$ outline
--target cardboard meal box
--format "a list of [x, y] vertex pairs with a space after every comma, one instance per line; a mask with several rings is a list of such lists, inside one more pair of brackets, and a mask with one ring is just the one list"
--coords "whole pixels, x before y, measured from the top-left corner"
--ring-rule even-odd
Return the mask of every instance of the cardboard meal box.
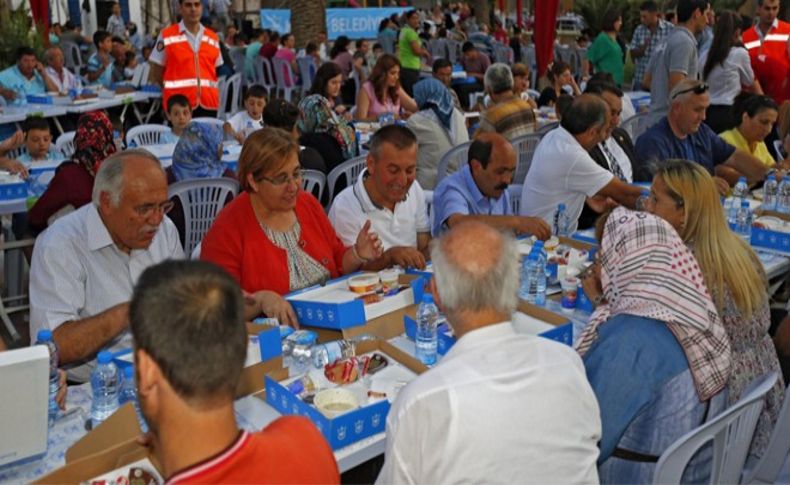
[[400, 275], [399, 280], [401, 284], [409, 285], [408, 289], [402, 290], [398, 294], [386, 297], [381, 302], [366, 304], [360, 299], [358, 294], [348, 290], [348, 279], [357, 275], [353, 274], [332, 281], [321, 287], [312, 287], [292, 293], [286, 296], [287, 301], [291, 304], [301, 325], [338, 330], [364, 325], [371, 320], [413, 304], [421, 299], [425, 283], [422, 277], [414, 275]]
[[[790, 256], [790, 232], [784, 232], [761, 227], [753, 226], [751, 235], [750, 244], [754, 247], [764, 249], [784, 255]], [[758, 210], [758, 217], [768, 216], [777, 218], [785, 222], [790, 222], [790, 214], [786, 214], [774, 211], [770, 211]]]
[[[141, 434], [134, 407], [131, 403], [127, 403], [94, 429], [84, 436], [68, 449], [65, 454], [65, 465], [39, 479], [34, 483], [81, 483], [122, 468], [146, 458], [161, 476], [161, 465], [149, 448], [142, 446], [137, 442]], [[279, 380], [288, 378], [288, 370], [282, 367], [282, 357], [276, 357], [270, 360], [246, 367], [243, 371], [236, 389], [236, 398], [259, 393], [265, 390], [265, 383], [268, 376]]]
[[[391, 406], [389, 400], [385, 399], [363, 406], [330, 419], [323, 414], [314, 406], [304, 402], [274, 378], [266, 375], [266, 402], [284, 415], [301, 415], [311, 420], [327, 440], [334, 451], [363, 439], [385, 431], [387, 415]], [[416, 359], [386, 341], [380, 340], [371, 340], [358, 343], [356, 347], [356, 356], [376, 351], [380, 351], [418, 375], [428, 369]]]

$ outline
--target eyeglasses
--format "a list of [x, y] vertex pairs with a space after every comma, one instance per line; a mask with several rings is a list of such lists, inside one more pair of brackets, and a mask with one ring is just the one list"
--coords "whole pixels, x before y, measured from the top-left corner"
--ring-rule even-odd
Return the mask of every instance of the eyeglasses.
[[281, 186], [287, 183], [295, 182], [300, 183], [303, 177], [304, 171], [300, 169], [298, 172], [292, 175], [282, 174], [274, 178], [262, 177], [261, 176], [261, 180], [264, 180], [276, 186]]
[[167, 214], [174, 206], [174, 201], [167, 201], [159, 204], [146, 204], [138, 206], [134, 208], [135, 212], [140, 216], [146, 218], [151, 216], [155, 213]]
[[700, 95], [706, 92], [710, 87], [705, 83], [701, 83], [693, 87], [682, 90], [674, 94], [671, 99], [675, 100], [674, 99], [681, 95], [686, 93], [693, 92], [697, 95]]

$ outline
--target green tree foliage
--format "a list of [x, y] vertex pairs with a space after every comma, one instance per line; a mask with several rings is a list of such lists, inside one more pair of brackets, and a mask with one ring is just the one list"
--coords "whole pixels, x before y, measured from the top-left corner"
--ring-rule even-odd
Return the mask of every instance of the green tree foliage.
[[3, 34], [0, 38], [0, 69], [4, 69], [16, 62], [16, 51], [19, 46], [28, 46], [34, 49], [39, 59], [43, 59], [44, 45], [43, 34], [44, 28], [39, 26], [36, 30], [31, 28], [31, 18], [28, 10], [24, 8], [25, 2], [19, 8], [10, 11], [10, 14], [7, 19], [3, 17], [0, 21], [0, 30]]

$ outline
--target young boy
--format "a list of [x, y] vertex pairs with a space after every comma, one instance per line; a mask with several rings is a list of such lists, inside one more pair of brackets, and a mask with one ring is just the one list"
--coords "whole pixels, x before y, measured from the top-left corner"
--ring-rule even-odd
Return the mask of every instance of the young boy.
[[105, 31], [99, 30], [93, 34], [93, 40], [97, 50], [89, 59], [87, 65], [87, 80], [92, 83], [98, 81], [107, 88], [110, 88], [112, 82], [113, 62], [114, 60], [111, 54], [113, 46], [111, 35]]
[[244, 100], [245, 111], [240, 111], [228, 120], [224, 125], [224, 130], [227, 136], [235, 138], [241, 145], [248, 135], [258, 129], [263, 128], [262, 114], [266, 104], [266, 90], [260, 85], [252, 85], [248, 89], [245, 95]]
[[188, 100], [185, 95], [173, 95], [168, 99], [167, 108], [165, 115], [171, 126], [171, 132], [163, 134], [162, 139], [162, 143], [177, 143], [180, 136], [185, 128], [192, 120], [192, 110]]
[[28, 151], [17, 157], [18, 161], [25, 164], [32, 162], [56, 160], [63, 158], [55, 149], [52, 143], [52, 137], [49, 125], [46, 119], [39, 117], [28, 117], [23, 124], [23, 128], [25, 135], [25, 145]]

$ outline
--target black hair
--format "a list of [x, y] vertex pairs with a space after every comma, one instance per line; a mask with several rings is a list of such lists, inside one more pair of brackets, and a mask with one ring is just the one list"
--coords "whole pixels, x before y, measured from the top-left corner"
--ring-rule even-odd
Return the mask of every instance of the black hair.
[[133, 293], [129, 310], [130, 327], [135, 343], [135, 352], [142, 350], [152, 358], [173, 390], [185, 400], [199, 402], [221, 398], [232, 400], [244, 365], [248, 339], [244, 318], [244, 305], [241, 291], [235, 280], [220, 267], [207, 262], [169, 260], [146, 269], [139, 278]]
[[590, 80], [588, 82], [584, 92], [586, 94], [592, 94], [600, 96], [605, 92], [608, 92], [618, 97], [622, 97], [624, 93], [616, 84], [605, 81], [599, 80], [594, 81]]
[[172, 110], [172, 108], [176, 106], [187, 107], [191, 110], [191, 106], [188, 99], [185, 95], [177, 94], [169, 97], [168, 99], [166, 108], [168, 113]]
[[292, 131], [299, 117], [299, 110], [297, 106], [292, 103], [281, 98], [276, 98], [266, 105], [262, 115], [264, 124], [269, 127], [280, 128], [289, 132]]
[[113, 36], [112, 38], [112, 42], [114, 43], [118, 43], [125, 44], [125, 40], [122, 37], [118, 36]]
[[327, 85], [330, 79], [342, 74], [341, 68], [335, 62], [326, 62], [319, 67], [315, 75], [314, 81], [308, 94], [310, 95], [315, 94], [319, 94], [324, 97], [327, 97]]
[[372, 49], [374, 52], [377, 49], [383, 49], [383, 46], [379, 43], [378, 42], [373, 44]]
[[17, 48], [16, 53], [16, 58], [18, 61], [22, 59], [22, 57], [27, 56], [34, 56], [35, 58], [35, 51], [31, 48], [27, 46], [21, 46]]
[[440, 69], [448, 67], [452, 67], [452, 63], [448, 60], [444, 58], [437, 58], [434, 62], [432, 66], [432, 72], [435, 73]]
[[379, 25], [378, 32], [381, 32], [386, 29], [390, 22], [390, 20], [389, 18], [385, 18], [384, 20], [383, 18]]
[[735, 45], [734, 33], [741, 28], [741, 20], [739, 16], [736, 12], [730, 10], [726, 10], [719, 15], [714, 28], [714, 34], [701, 77], [706, 80], [716, 65], [722, 65], [728, 56], [730, 51]]
[[564, 119], [564, 114], [567, 109], [573, 101], [573, 97], [563, 91], [557, 99], [555, 103], [555, 111], [560, 119]]
[[130, 50], [125, 52], [124, 57], [124, 67], [128, 66], [136, 57], [136, 54], [132, 51]]
[[481, 165], [483, 169], [486, 169], [489, 162], [490, 162], [493, 149], [493, 142], [479, 139], [474, 139], [470, 145], [468, 153], [468, 163], [471, 164], [472, 160], [477, 160]]
[[343, 52], [348, 50], [348, 46], [350, 45], [350, 41], [348, 37], [342, 35], [337, 38], [330, 51], [329, 55], [330, 59], [334, 59], [337, 55]]
[[249, 86], [243, 97], [244, 102], [251, 97], [262, 98], [267, 99], [267, 90], [262, 85], [256, 84], [252, 84], [254, 85]]
[[679, 0], [676, 9], [678, 23], [684, 23], [690, 20], [694, 12], [699, 9], [703, 13], [706, 11], [710, 3], [709, 0]]
[[559, 60], [555, 60], [551, 66], [547, 71], [547, 77], [552, 84], [559, 76], [567, 70], [571, 70], [571, 66], [567, 63], [563, 61]]
[[318, 51], [318, 45], [314, 42], [308, 42], [306, 45], [305, 49], [305, 53], [308, 55], [312, 54]]
[[572, 135], [578, 135], [583, 133], [597, 125], [602, 125], [606, 119], [606, 114], [609, 108], [604, 101], [599, 98], [588, 95], [581, 95], [574, 98], [568, 107], [561, 111], [561, 126]]
[[418, 12], [416, 9], [412, 9], [405, 12], [403, 16], [404, 19], [408, 19], [414, 15], [419, 13]]
[[293, 34], [289, 33], [286, 33], [282, 35], [280, 39], [280, 42], [283, 46], [287, 42], [289, 38], [293, 37]]
[[363, 43], [367, 41], [366, 39], [358, 39], [355, 41], [355, 45], [356, 49], [360, 49], [362, 47]]
[[654, 13], [658, 11], [658, 7], [656, 3], [652, 0], [647, 0], [643, 2], [642, 2], [639, 8], [640, 11], [645, 11], [649, 12]]
[[622, 16], [620, 11], [616, 9], [610, 9], [605, 12], [602, 21], [602, 30], [605, 32], [610, 32], [615, 31], [615, 24], [619, 18], [620, 20]]
[[472, 42], [468, 41], [465, 41], [462, 47], [462, 53], [465, 53], [472, 50], [475, 50], [476, 48]]
[[103, 30], [97, 30], [93, 35], [93, 41], [94, 45], [98, 48], [101, 43], [105, 41], [108, 37], [112, 36], [107, 32]]
[[76, 27], [73, 21], [69, 20], [65, 22], [64, 27], [68, 30], [74, 30]]
[[276, 31], [272, 31], [272, 32], [269, 37], [269, 42], [272, 43], [276, 43], [278, 42], [280, 38], [280, 34]]
[[775, 101], [769, 97], [762, 95], [757, 95], [749, 93], [743, 93], [734, 99], [733, 108], [734, 118], [736, 125], [741, 125], [743, 114], [747, 114], [751, 119], [761, 112], [767, 110], [773, 110], [778, 112], [779, 108]]
[[32, 130], [43, 130], [50, 131], [50, 127], [48, 121], [44, 118], [40, 116], [31, 116], [26, 118], [22, 126], [24, 133], [27, 133]]

